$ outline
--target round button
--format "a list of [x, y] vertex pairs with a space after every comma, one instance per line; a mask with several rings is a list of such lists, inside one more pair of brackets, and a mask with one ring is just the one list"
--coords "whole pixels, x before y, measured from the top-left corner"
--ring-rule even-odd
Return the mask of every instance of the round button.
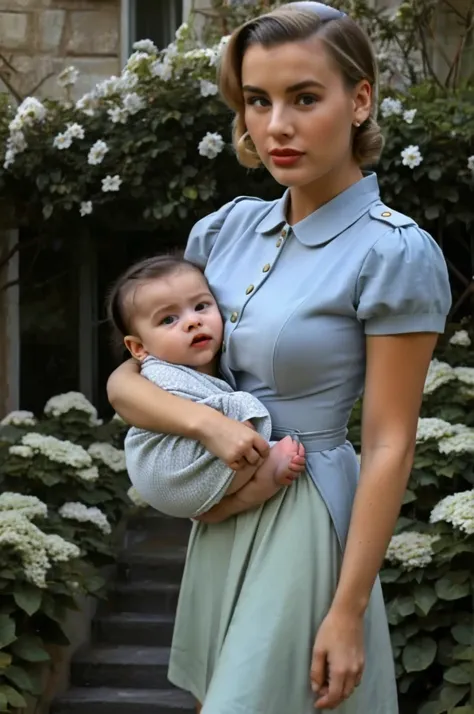
[[249, 285], [247, 289], [246, 290], [246, 294], [249, 295], [254, 289], [254, 285]]
[[278, 248], [282, 245], [282, 241], [283, 242], [281, 238], [279, 238], [276, 243], [276, 247]]
[[282, 230], [280, 235], [284, 238], [285, 238], [287, 234], [287, 230], [285, 229]]
[[238, 317], [238, 313], [237, 312], [233, 312], [230, 317], [230, 322], [234, 323], [236, 322]]
[[266, 273], [270, 270], [271, 265], [268, 263], [266, 264], [265, 264], [262, 270], [265, 274]]
[[391, 216], [392, 214], [391, 212], [387, 211], [381, 214], [382, 217], [386, 217], [387, 218]]

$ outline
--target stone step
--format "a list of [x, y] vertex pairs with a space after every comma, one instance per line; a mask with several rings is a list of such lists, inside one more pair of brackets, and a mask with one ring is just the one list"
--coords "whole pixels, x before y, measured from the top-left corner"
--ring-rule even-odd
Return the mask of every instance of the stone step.
[[162, 647], [115, 646], [97, 646], [79, 651], [74, 658], [71, 665], [71, 685], [81, 687], [114, 687], [154, 689], [169, 689], [170, 685], [167, 679], [167, 672], [170, 652], [169, 648]]
[[179, 592], [179, 584], [159, 583], [152, 579], [148, 580], [121, 583], [117, 583], [114, 589], [110, 591], [107, 605], [112, 608], [114, 612], [128, 613], [157, 614], [174, 614], [176, 609]]
[[167, 544], [186, 544], [191, 530], [192, 523], [189, 519], [175, 518], [162, 514], [152, 509], [139, 511], [127, 520], [127, 531], [126, 538], [130, 541], [138, 541], [145, 536], [146, 537], [151, 534], [162, 538]]
[[195, 711], [193, 699], [188, 694], [176, 689], [159, 690], [153, 689], [117, 689], [102, 687], [96, 688], [72, 688], [62, 697], [53, 704], [50, 714], [94, 714], [186, 714]]
[[168, 547], [156, 542], [152, 537], [141, 545], [123, 550], [119, 557], [118, 568], [118, 575], [121, 580], [133, 582], [152, 579], [156, 582], [180, 583], [182, 576], [186, 554], [186, 546], [180, 546]]
[[121, 613], [102, 617], [96, 620], [93, 625], [94, 640], [106, 644], [152, 646], [169, 646], [171, 643], [174, 620], [172, 615], [132, 613]]

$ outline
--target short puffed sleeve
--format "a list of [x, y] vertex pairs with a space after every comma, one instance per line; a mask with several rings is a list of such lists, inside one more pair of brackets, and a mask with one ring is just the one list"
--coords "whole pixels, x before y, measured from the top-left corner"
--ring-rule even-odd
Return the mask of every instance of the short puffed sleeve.
[[365, 333], [369, 335], [382, 335], [418, 332], [433, 332], [440, 333], [444, 331], [446, 319], [451, 303], [451, 293], [446, 264], [441, 250], [434, 240], [423, 230], [414, 224], [406, 227], [393, 228], [385, 233], [374, 245], [365, 258], [358, 277], [356, 292], [357, 317], [364, 323]]
[[203, 269], [205, 268], [210, 254], [225, 220], [236, 203], [236, 199], [226, 204], [216, 211], [201, 219], [194, 225], [189, 236], [184, 257], [191, 262]]

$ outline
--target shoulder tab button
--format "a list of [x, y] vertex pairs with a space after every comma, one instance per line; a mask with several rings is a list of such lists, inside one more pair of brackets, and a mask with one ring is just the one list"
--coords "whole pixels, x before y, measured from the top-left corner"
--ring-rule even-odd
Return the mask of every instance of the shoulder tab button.
[[383, 212], [382, 212], [381, 216], [385, 218], [387, 218], [391, 216], [392, 215], [391, 212], [387, 211]]

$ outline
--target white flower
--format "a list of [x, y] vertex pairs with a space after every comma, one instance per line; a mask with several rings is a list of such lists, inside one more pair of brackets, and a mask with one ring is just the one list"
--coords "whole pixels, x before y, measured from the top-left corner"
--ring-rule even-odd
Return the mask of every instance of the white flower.
[[417, 112], [417, 109], [412, 109], [410, 110], [405, 110], [403, 113], [403, 118], [407, 124], [412, 124], [413, 121]]
[[17, 410], [19, 411], [13, 411], [8, 414], [1, 420], [0, 424], [4, 426], [10, 425], [17, 426], [35, 426], [37, 422], [35, 417], [33, 413], [28, 411]]
[[18, 108], [16, 116], [23, 125], [31, 125], [35, 122], [41, 122], [46, 118], [47, 111], [43, 104], [40, 101], [33, 97], [26, 97]]
[[380, 111], [381, 115], [385, 118], [394, 115], [401, 115], [403, 111], [403, 106], [400, 100], [387, 97], [382, 102], [380, 106]]
[[474, 534], [474, 489], [469, 491], [461, 492], [448, 496], [441, 500], [433, 509], [430, 516], [430, 522], [433, 523], [443, 521], [448, 523], [470, 535]]
[[133, 49], [138, 52], [144, 52], [148, 54], [157, 54], [158, 50], [155, 44], [149, 39], [144, 39], [136, 41], [133, 45]]
[[121, 91], [129, 91], [135, 87], [139, 81], [139, 80], [136, 74], [127, 69], [124, 69], [118, 82], [118, 89], [121, 93]]
[[88, 157], [88, 165], [99, 165], [102, 161], [109, 149], [106, 143], [102, 140], [99, 140], [94, 143], [89, 152]]
[[31, 432], [23, 436], [21, 440], [21, 445], [30, 447], [35, 454], [40, 454], [54, 462], [67, 465], [77, 469], [85, 469], [92, 466], [92, 459], [85, 449], [67, 440], [61, 440], [54, 437]]
[[98, 98], [92, 93], [87, 93], [81, 98], [77, 101], [75, 105], [76, 109], [88, 116], [93, 116], [98, 108], [99, 104]]
[[115, 106], [108, 109], [107, 113], [109, 117], [113, 123], [120, 123], [125, 124], [128, 118], [129, 114], [123, 107]]
[[0, 496], [0, 512], [9, 511], [15, 511], [19, 513], [30, 520], [37, 517], [41, 518], [45, 518], [49, 512], [46, 504], [36, 497], [13, 492], [3, 492]]
[[76, 520], [80, 522], [90, 522], [96, 526], [105, 534], [111, 534], [111, 527], [105, 514], [96, 507], [89, 507], [79, 502], [68, 502], [61, 506], [58, 512], [61, 517], [67, 519]]
[[12, 165], [13, 165], [16, 154], [16, 152], [11, 149], [7, 149], [6, 153], [5, 154], [4, 161], [3, 165], [4, 169], [8, 169]]
[[27, 147], [27, 143], [24, 135], [22, 131], [13, 131], [10, 135], [7, 140], [7, 144], [8, 148], [13, 149], [16, 153], [20, 153], [24, 151]]
[[105, 442], [96, 442], [89, 446], [88, 451], [89, 455], [95, 460], [101, 461], [105, 465], [113, 471], [118, 473], [126, 470], [125, 456], [124, 451], [116, 448], [110, 444]]
[[54, 148], [61, 150], [69, 148], [72, 144], [72, 137], [67, 133], [60, 133], [54, 138], [53, 143]]
[[456, 378], [464, 384], [468, 386], [474, 386], [474, 368], [465, 367], [457, 367], [453, 369]]
[[21, 458], [29, 458], [33, 457], [34, 453], [33, 449], [27, 446], [21, 445], [15, 445], [10, 446], [8, 450], [10, 455], [17, 456]]
[[190, 66], [194, 66], [196, 61], [204, 60], [208, 64], [211, 66], [215, 65], [218, 56], [216, 50], [212, 48], [195, 48], [184, 53], [183, 58], [187, 61], [189, 61]]
[[450, 337], [449, 343], [454, 346], [458, 346], [467, 347], [471, 345], [471, 341], [468, 332], [465, 330], [460, 330], [455, 332], [451, 338]]
[[176, 30], [175, 35], [175, 39], [178, 41], [186, 39], [188, 35], [189, 31], [189, 27], [188, 23], [185, 22], [180, 25], [180, 27]]
[[150, 57], [148, 53], [144, 52], [134, 52], [129, 58], [126, 65], [126, 69], [132, 72], [136, 72], [144, 65], [149, 63]]
[[111, 421], [114, 422], [115, 422], [122, 426], [126, 426], [126, 423], [118, 413], [115, 413]]
[[73, 66], [69, 66], [62, 71], [59, 75], [57, 81], [59, 85], [63, 87], [67, 87], [75, 85], [79, 76], [79, 71]]
[[119, 191], [120, 187], [122, 183], [122, 180], [118, 174], [113, 176], [107, 175], [102, 181], [102, 192], [114, 192]]
[[222, 137], [219, 133], [213, 133], [207, 132], [206, 136], [202, 139], [198, 146], [198, 150], [200, 155], [208, 158], [213, 159], [223, 150], [225, 143]]
[[454, 433], [454, 427], [446, 421], [436, 418], [420, 418], [418, 421], [416, 437], [416, 441], [419, 443], [432, 439], [437, 440], [450, 436]]
[[48, 555], [53, 562], [65, 562], [77, 558], [81, 555], [80, 549], [77, 545], [70, 543], [57, 534], [48, 534], [44, 536], [44, 540]]
[[138, 492], [133, 486], [128, 490], [127, 494], [129, 498], [136, 507], [143, 508], [148, 507], [148, 502], [144, 501]]
[[403, 150], [402, 150], [400, 154], [402, 158], [402, 164], [407, 166], [411, 169], [415, 168], [420, 165], [423, 160], [419, 147], [416, 145], [410, 145]]
[[424, 394], [428, 395], [431, 394], [442, 385], [446, 384], [456, 378], [453, 368], [447, 363], [438, 361], [437, 359], [433, 359], [430, 364], [424, 386]]
[[407, 570], [424, 567], [431, 562], [433, 555], [433, 550], [432, 545], [438, 539], [438, 535], [432, 535], [415, 532], [405, 532], [392, 537], [385, 556], [388, 561], [399, 564], [403, 569]]
[[85, 131], [82, 125], [75, 123], [70, 123], [67, 127], [66, 134], [68, 135], [73, 139], [84, 139], [85, 135]]
[[161, 60], [156, 60], [151, 64], [150, 69], [152, 76], [156, 77], [160, 79], [165, 82], [169, 81], [173, 75], [173, 69], [172, 65], [168, 62], [164, 62]]
[[57, 535], [53, 534], [48, 535], [44, 533], [23, 514], [13, 510], [3, 512], [0, 521], [0, 552], [4, 547], [7, 555], [13, 550], [20, 559], [24, 570], [24, 575], [27, 580], [40, 588], [46, 588], [46, 576], [52, 562], [68, 560], [79, 556], [80, 552], [76, 546], [67, 542]]
[[54, 396], [48, 400], [44, 408], [44, 415], [57, 418], [73, 410], [85, 413], [88, 417], [90, 426], [96, 426], [102, 423], [97, 417], [97, 410], [82, 393], [73, 391]]
[[212, 82], [205, 80], [200, 80], [200, 92], [203, 97], [213, 96], [217, 94], [219, 90], [217, 85]]
[[470, 428], [465, 425], [459, 424], [453, 426], [453, 435], [439, 440], [438, 447], [439, 452], [445, 454], [474, 453], [474, 429]]
[[123, 107], [128, 113], [132, 115], [140, 111], [145, 108], [146, 104], [144, 98], [140, 96], [136, 93], [128, 93], [123, 99]]
[[88, 468], [78, 471], [78, 476], [82, 481], [89, 482], [94, 482], [98, 480], [99, 476], [99, 472], [96, 466], [92, 466]]
[[121, 79], [115, 76], [112, 76], [98, 83], [97, 83], [93, 91], [94, 96], [100, 98], [107, 98], [115, 94], [119, 93], [121, 86]]
[[474, 173], [474, 155], [473, 155], [469, 157], [467, 161], [467, 169]]
[[84, 201], [86, 202], [81, 202], [80, 207], [80, 213], [81, 217], [84, 217], [91, 214], [93, 210], [93, 206], [92, 201]]

